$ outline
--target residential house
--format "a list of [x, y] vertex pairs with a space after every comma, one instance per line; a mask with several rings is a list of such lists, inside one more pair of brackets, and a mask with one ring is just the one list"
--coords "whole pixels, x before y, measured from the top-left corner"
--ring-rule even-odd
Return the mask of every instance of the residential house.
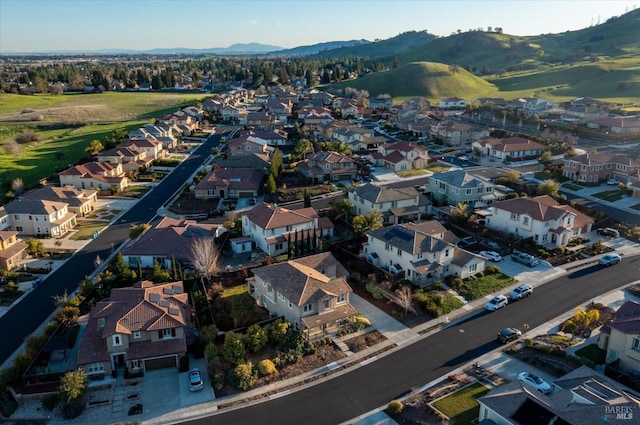
[[269, 171], [270, 164], [271, 162], [269, 154], [254, 153], [240, 156], [230, 156], [226, 159], [220, 159], [216, 161], [216, 165], [221, 168], [244, 168], [258, 170], [265, 172]]
[[357, 168], [354, 160], [350, 157], [340, 153], [323, 151], [317, 153], [309, 154], [304, 162], [299, 162], [296, 168], [300, 173], [306, 177], [319, 181], [350, 181], [356, 178]]
[[582, 366], [555, 380], [552, 385], [552, 392], [546, 395], [532, 389], [519, 381], [515, 381], [496, 387], [478, 399], [480, 408], [478, 420], [480, 424], [504, 425], [541, 424], [567, 425], [571, 424], [630, 423], [636, 422], [636, 415], [640, 408], [640, 399], [636, 393], [618, 382], [586, 366]]
[[261, 203], [242, 215], [242, 228], [243, 236], [250, 236], [258, 248], [271, 256], [286, 253], [288, 248], [288, 238], [294, 238], [297, 233], [301, 232], [307, 235], [315, 230], [316, 237], [329, 238], [333, 236], [333, 226], [329, 221], [320, 219], [316, 211], [311, 207], [294, 210], [290, 210], [273, 204]]
[[0, 269], [3, 270], [10, 271], [19, 265], [22, 260], [27, 257], [27, 252], [28, 244], [18, 238], [18, 232], [14, 231], [0, 230]]
[[567, 177], [574, 181], [594, 183], [605, 181], [612, 178], [622, 182], [638, 181], [640, 170], [640, 164], [639, 159], [624, 153], [586, 153], [572, 157], [567, 157], [563, 159], [563, 176]]
[[275, 317], [281, 316], [310, 341], [333, 334], [337, 334], [357, 311], [350, 303], [349, 297], [352, 291], [346, 279], [349, 272], [328, 252], [318, 254], [252, 269], [253, 277], [247, 279], [248, 285], [248, 293], [256, 300], [257, 304], [265, 308]]
[[9, 216], [4, 207], [0, 205], [0, 231], [8, 229], [10, 227], [10, 223]]
[[395, 225], [374, 230], [367, 233], [367, 242], [363, 244], [363, 255], [367, 261], [386, 270], [395, 275], [411, 281], [415, 285], [423, 287], [443, 280], [445, 276], [451, 275], [464, 278], [483, 272], [485, 268], [485, 262], [482, 257], [459, 248], [455, 244], [457, 238], [436, 220], [419, 223], [408, 223]]
[[516, 161], [537, 160], [545, 149], [545, 145], [517, 136], [503, 138], [484, 138], [472, 143], [472, 148], [478, 148], [483, 156], [488, 156], [503, 161]]
[[99, 163], [121, 164], [123, 172], [128, 173], [134, 173], [138, 171], [142, 168], [150, 167], [153, 162], [153, 158], [148, 158], [145, 151], [140, 151], [134, 148], [118, 147], [101, 151], [96, 157]]
[[274, 116], [276, 121], [286, 123], [288, 119], [292, 114], [292, 110], [293, 104], [290, 100], [286, 99], [276, 98], [271, 98], [267, 100], [266, 107], [268, 113]]
[[245, 134], [241, 136], [227, 141], [229, 156], [242, 156], [254, 154], [265, 154], [269, 155], [273, 152], [274, 148], [269, 146], [267, 141], [258, 137], [251, 135]]
[[279, 129], [275, 129], [271, 130], [252, 130], [240, 133], [240, 137], [245, 136], [252, 136], [266, 141], [268, 146], [283, 146], [291, 144], [288, 139], [288, 134], [286, 131]]
[[246, 125], [248, 113], [245, 108], [241, 108], [229, 105], [226, 105], [222, 110], [221, 114], [222, 120], [226, 122], [230, 122], [242, 125]]
[[362, 107], [358, 100], [350, 98], [336, 98], [333, 102], [333, 108], [340, 111], [341, 117], [342, 119], [351, 118], [361, 118], [363, 114]]
[[257, 111], [255, 112], [248, 112], [247, 117], [247, 125], [259, 130], [266, 130], [271, 129], [275, 120], [275, 116], [268, 113], [264, 111]]
[[265, 172], [240, 168], [226, 168], [224, 169], [215, 169], [202, 178], [195, 187], [194, 194], [196, 199], [207, 199], [217, 197], [221, 199], [234, 198], [246, 198], [257, 197], [265, 179]]
[[202, 103], [202, 107], [204, 111], [217, 115], [221, 114], [223, 108], [224, 108], [225, 104], [222, 98], [218, 97], [210, 98], [205, 99]]
[[635, 135], [640, 133], [640, 118], [634, 117], [606, 117], [587, 121], [587, 127], [589, 128], [598, 130], [604, 133], [613, 133], [619, 135]]
[[496, 185], [485, 179], [462, 170], [455, 170], [446, 172], [437, 172], [430, 176], [427, 188], [434, 200], [441, 204], [446, 204], [455, 206], [459, 204], [464, 204], [468, 205], [472, 208], [483, 207], [506, 198], [506, 193], [497, 190]]
[[180, 112], [191, 117], [194, 121], [200, 122], [203, 120], [204, 116], [204, 110], [195, 106], [192, 106], [194, 105], [183, 108]]
[[462, 109], [466, 108], [467, 104], [467, 102], [463, 99], [455, 97], [448, 97], [450, 98], [445, 98], [440, 100], [439, 103], [439, 107], [442, 109]]
[[391, 96], [387, 95], [385, 96], [380, 96], [373, 98], [369, 99], [367, 105], [368, 108], [377, 110], [390, 109], [393, 105], [393, 100]]
[[531, 117], [536, 116], [543, 117], [548, 115], [549, 110], [554, 107], [553, 103], [545, 99], [533, 97], [534, 98], [525, 98], [525, 102], [522, 106], [522, 111], [526, 117]]
[[373, 137], [374, 137], [374, 131], [370, 129], [354, 126], [350, 126], [344, 127], [340, 127], [335, 129], [332, 134], [332, 138], [338, 141], [343, 143], [352, 145], [358, 142], [363, 142]]
[[328, 121], [333, 121], [332, 115], [330, 110], [326, 108], [312, 107], [304, 107], [298, 110], [298, 119], [302, 119], [303, 123], [303, 128], [305, 132], [310, 133], [317, 129], [321, 123]]
[[121, 164], [114, 164], [106, 162], [90, 162], [80, 165], [73, 166], [63, 171], [58, 174], [61, 187], [69, 185], [79, 189], [94, 189], [104, 191], [112, 190], [121, 191], [128, 187], [128, 179], [124, 173]]
[[431, 135], [432, 138], [441, 140], [445, 145], [466, 148], [471, 148], [471, 144], [483, 138], [489, 137], [490, 134], [487, 128], [470, 124], [454, 121], [447, 121], [435, 123], [431, 128], [435, 130]]
[[633, 301], [626, 301], [617, 309], [612, 320], [601, 327], [598, 343], [598, 347], [607, 353], [605, 359], [606, 363], [615, 368], [634, 375], [640, 375], [640, 304]]
[[397, 224], [410, 221], [419, 222], [422, 215], [430, 213], [430, 203], [426, 197], [420, 193], [413, 187], [407, 187], [397, 188], [370, 183], [367, 183], [348, 192], [348, 198], [354, 207], [354, 211], [357, 215], [368, 216], [375, 210], [382, 214], [383, 220], [383, 224]]
[[324, 91], [316, 91], [312, 93], [310, 93], [310, 99], [313, 100], [318, 100], [320, 101], [322, 105], [327, 106], [331, 105], [333, 101], [333, 100], [336, 96], [328, 92]]
[[562, 205], [548, 195], [544, 195], [531, 198], [527, 197], [515, 198], [498, 202], [488, 209], [489, 214], [486, 218], [486, 227], [524, 238], [533, 238], [534, 242], [541, 245], [564, 246], [572, 239], [590, 231], [594, 222], [592, 218], [576, 210], [568, 205]]
[[141, 267], [146, 268], [152, 268], [156, 262], [164, 269], [171, 270], [173, 266], [173, 261], [186, 265], [191, 263], [192, 259], [191, 248], [195, 241], [200, 238], [211, 237], [215, 238], [221, 236], [225, 231], [224, 227], [216, 224], [198, 222], [190, 220], [181, 220], [168, 217], [164, 217], [155, 222], [138, 237], [126, 246], [121, 252], [124, 260], [133, 268]]
[[78, 366], [86, 371], [90, 378], [94, 377], [109, 376], [117, 369], [124, 369], [131, 373], [138, 373], [166, 367], [179, 367], [179, 358], [187, 355], [187, 346], [193, 339], [192, 309], [188, 301], [188, 293], [184, 291], [183, 281], [172, 282], [155, 285], [149, 281], [140, 281], [129, 287], [112, 289], [108, 299], [99, 302], [90, 310], [84, 335], [81, 340], [78, 352]]
[[28, 191], [21, 195], [21, 199], [36, 200], [44, 200], [63, 203], [66, 203], [69, 211], [79, 217], [83, 217], [87, 214], [91, 213], [94, 209], [94, 205], [97, 200], [97, 191], [87, 189], [81, 190], [71, 186], [60, 187], [50, 186], [46, 186], [41, 188]]
[[17, 199], [6, 204], [5, 209], [8, 215], [10, 224], [9, 230], [15, 231], [21, 236], [52, 237], [61, 237], [74, 228], [77, 224], [76, 215], [68, 210], [68, 203], [57, 202], [39, 199]]
[[118, 147], [123, 148], [135, 149], [135, 150], [146, 153], [146, 157], [152, 159], [156, 159], [164, 157], [166, 152], [163, 148], [163, 143], [158, 140], [148, 139], [129, 139], [119, 144]]
[[428, 150], [422, 146], [406, 141], [399, 141], [401, 142], [387, 143], [379, 147], [378, 151], [378, 155], [373, 156], [376, 164], [395, 171], [418, 169], [424, 168], [429, 163]]
[[502, 107], [506, 106], [506, 102], [504, 98], [486, 98], [482, 97], [484, 98], [479, 98], [475, 101], [472, 103], [480, 107], [489, 106], [498, 107]]

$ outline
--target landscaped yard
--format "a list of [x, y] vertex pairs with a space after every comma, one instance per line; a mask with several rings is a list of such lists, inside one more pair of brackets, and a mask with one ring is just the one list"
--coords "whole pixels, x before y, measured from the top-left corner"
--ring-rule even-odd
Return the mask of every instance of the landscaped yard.
[[597, 365], [605, 363], [606, 351], [602, 350], [595, 344], [591, 344], [587, 346], [576, 351], [576, 355], [587, 359], [591, 361]]
[[401, 177], [409, 177], [428, 174], [428, 171], [423, 169], [411, 169], [413, 170], [408, 170], [400, 171], [396, 172], [397, 175]]
[[75, 240], [86, 240], [93, 239], [94, 232], [98, 232], [105, 228], [108, 223], [103, 221], [89, 220], [79, 220], [76, 229], [78, 230], [68, 239]]
[[568, 189], [568, 190], [577, 191], [584, 189], [584, 187], [573, 183], [566, 183], [562, 185], [562, 187]]
[[598, 198], [609, 202], [613, 202], [621, 199], [622, 197], [622, 192], [619, 190], [607, 190], [609, 191], [605, 191], [594, 194], [593, 196]]
[[479, 412], [479, 404], [477, 400], [488, 392], [488, 388], [481, 384], [475, 383], [460, 390], [433, 403], [433, 406], [450, 418], [452, 425], [466, 425], [472, 423], [473, 420], [478, 418]]
[[426, 170], [434, 173], [437, 172], [443, 172], [448, 171], [451, 167], [451, 166], [438, 163], [433, 163], [424, 168]]
[[468, 301], [474, 300], [484, 296], [498, 291], [517, 282], [514, 278], [499, 272], [498, 273], [490, 274], [486, 273], [481, 277], [463, 279], [460, 283], [460, 279], [454, 279], [451, 284], [452, 288], [455, 290]]

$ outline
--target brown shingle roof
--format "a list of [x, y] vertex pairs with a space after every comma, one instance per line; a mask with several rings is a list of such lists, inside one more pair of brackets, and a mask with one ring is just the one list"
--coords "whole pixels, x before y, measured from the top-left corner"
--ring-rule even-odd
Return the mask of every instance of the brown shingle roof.
[[294, 210], [289, 210], [273, 204], [262, 203], [249, 210], [246, 214], [247, 219], [254, 223], [262, 229], [273, 229], [307, 223], [311, 222], [318, 218], [317, 212], [312, 207]]

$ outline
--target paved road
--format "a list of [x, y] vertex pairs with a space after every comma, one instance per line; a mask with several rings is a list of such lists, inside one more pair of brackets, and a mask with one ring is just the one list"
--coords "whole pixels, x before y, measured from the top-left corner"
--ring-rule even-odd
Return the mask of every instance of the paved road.
[[533, 329], [572, 309], [589, 301], [604, 293], [636, 280], [640, 269], [640, 256], [627, 257], [617, 266], [606, 268], [596, 265], [571, 273], [537, 288], [533, 296], [493, 313], [484, 313], [454, 324], [438, 333], [359, 368], [352, 368], [346, 373], [296, 392], [236, 410], [220, 413], [210, 417], [184, 422], [196, 425], [253, 423], [282, 425], [309, 422], [316, 424], [333, 424], [342, 423], [381, 406], [399, 397], [412, 388], [416, 388], [441, 377], [488, 352], [499, 347], [494, 338], [498, 329], [510, 326], [520, 328], [526, 323]]
[[212, 135], [188, 158], [133, 207], [116, 222], [101, 232], [99, 236], [80, 250], [63, 265], [48, 276], [45, 283], [34, 289], [17, 305], [13, 307], [0, 318], [0, 329], [2, 329], [2, 344], [0, 344], [0, 364], [4, 363], [20, 346], [27, 337], [32, 334], [49, 316], [54, 310], [53, 296], [74, 292], [80, 281], [91, 274], [95, 268], [93, 264], [97, 255], [106, 260], [117, 247], [127, 240], [131, 225], [149, 222], [156, 216], [156, 212], [175, 192], [179, 190], [209, 155], [211, 148], [219, 145], [221, 135]]

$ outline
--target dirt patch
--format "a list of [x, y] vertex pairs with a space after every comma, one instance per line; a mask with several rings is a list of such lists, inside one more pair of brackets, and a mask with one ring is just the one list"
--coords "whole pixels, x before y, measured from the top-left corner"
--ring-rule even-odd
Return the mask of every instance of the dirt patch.
[[343, 341], [352, 352], [358, 352], [373, 346], [386, 340], [387, 338], [381, 333], [377, 330], [373, 330]]

